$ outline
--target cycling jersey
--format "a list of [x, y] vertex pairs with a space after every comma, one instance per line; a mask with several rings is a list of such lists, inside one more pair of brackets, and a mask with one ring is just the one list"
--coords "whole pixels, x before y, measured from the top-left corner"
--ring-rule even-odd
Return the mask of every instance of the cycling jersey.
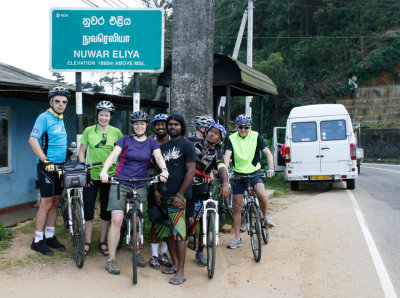
[[[66, 158], [67, 146], [67, 135], [63, 119], [57, 118], [49, 109], [38, 116], [32, 130], [30, 136], [37, 138], [42, 149], [47, 158], [54, 163], [64, 163]], [[39, 157], [36, 158], [37, 163], [39, 163]]]
[[[114, 148], [114, 143], [119, 140], [123, 136], [120, 130], [110, 125], [106, 133], [104, 135], [98, 125], [96, 124], [85, 129], [80, 140], [81, 144], [88, 147], [87, 159], [87, 163], [101, 162], [105, 162], [105, 161]], [[92, 176], [93, 180], [100, 180], [99, 175], [102, 169], [103, 165], [99, 165], [101, 166], [97, 166], [90, 171]], [[112, 177], [115, 173], [115, 163], [108, 169], [108, 175]]]
[[233, 171], [238, 173], [245, 174], [250, 174], [255, 172], [261, 168], [260, 159], [261, 161], [261, 151], [267, 147], [267, 144], [257, 132], [250, 130], [247, 136], [244, 138], [241, 137], [238, 132], [234, 133], [227, 138], [226, 145], [226, 150], [232, 151], [232, 159]]
[[[213, 169], [218, 169], [223, 166], [225, 166], [222, 152], [222, 148], [220, 144], [217, 145], [210, 148], [205, 148], [205, 140], [196, 138], [189, 138], [189, 140], [193, 142], [198, 159], [196, 163], [196, 170], [204, 174], [209, 175]], [[199, 177], [194, 177], [193, 185], [197, 185], [202, 184], [202, 180], [197, 178]]]

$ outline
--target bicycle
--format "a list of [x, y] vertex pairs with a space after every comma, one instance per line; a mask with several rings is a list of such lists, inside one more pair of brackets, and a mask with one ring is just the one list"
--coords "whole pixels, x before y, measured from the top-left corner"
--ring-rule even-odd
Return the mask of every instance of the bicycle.
[[246, 227], [247, 232], [250, 237], [251, 245], [252, 250], [255, 261], [258, 262], [261, 260], [261, 254], [262, 250], [261, 243], [261, 236], [265, 244], [268, 244], [269, 240], [269, 230], [265, 223], [261, 224], [262, 216], [261, 209], [259, 205], [259, 201], [258, 197], [253, 188], [251, 184], [251, 179], [258, 177], [263, 178], [267, 178], [267, 174], [263, 173], [262, 174], [250, 175], [232, 176], [230, 180], [245, 180], [247, 184], [243, 199], [243, 204], [242, 213], [244, 216]]
[[203, 201], [199, 210], [197, 212], [195, 209], [195, 214], [193, 223], [188, 222], [187, 230], [188, 238], [193, 236], [193, 251], [196, 247], [196, 240], [195, 229], [201, 217], [202, 219], [202, 241], [205, 245], [207, 250], [207, 270], [208, 278], [211, 279], [213, 278], [215, 269], [216, 253], [216, 248], [219, 243], [219, 230], [218, 226], [219, 222], [218, 201], [214, 199], [214, 194], [213, 190], [212, 183], [208, 183], [208, 199]]
[[[114, 177], [109, 178], [110, 183], [118, 185], [118, 201], [120, 198], [120, 193], [119, 182], [124, 181], [132, 184], [132, 186], [128, 185], [132, 190], [126, 198], [126, 204], [124, 222], [125, 227], [126, 245], [128, 250], [132, 251], [132, 262], [133, 280], [133, 284], [137, 284], [137, 256], [138, 250], [143, 248], [144, 242], [144, 224], [143, 201], [138, 193], [137, 188], [137, 183], [145, 181], [151, 184], [160, 183], [159, 176], [151, 176], [153, 177], [141, 178], [136, 178], [126, 179]], [[139, 202], [139, 208], [136, 206], [135, 202]]]
[[84, 264], [85, 231], [85, 222], [83, 208], [83, 188], [87, 185], [90, 180], [90, 175], [89, 170], [93, 168], [94, 166], [103, 164], [100, 162], [89, 164], [72, 164], [56, 165], [55, 170], [62, 173], [62, 181], [65, 191], [62, 197], [63, 200], [62, 205], [63, 216], [66, 216], [65, 208], [67, 208], [68, 220], [68, 225], [73, 242], [75, 262], [78, 268], [82, 268]]
[[[219, 231], [222, 231], [221, 230], [226, 223], [227, 218], [230, 218], [230, 221], [233, 222], [233, 203], [232, 192], [224, 201], [220, 193], [222, 186], [223, 185], [219, 184], [217, 186], [213, 188], [213, 198], [218, 201], [220, 205], [219, 212]], [[230, 184], [229, 187], [230, 189]]]

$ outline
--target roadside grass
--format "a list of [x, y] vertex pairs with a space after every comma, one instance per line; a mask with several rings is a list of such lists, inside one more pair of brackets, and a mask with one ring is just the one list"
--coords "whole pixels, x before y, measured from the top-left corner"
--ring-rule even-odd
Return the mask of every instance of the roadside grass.
[[363, 161], [367, 163], [369, 162], [374, 163], [387, 163], [400, 164], [400, 158], [364, 158]]
[[0, 251], [8, 248], [9, 246], [10, 248], [12, 238], [15, 236], [15, 231], [14, 233], [13, 229], [4, 227], [4, 226], [3, 222], [0, 222]]
[[278, 197], [288, 195], [289, 193], [289, 187], [290, 189], [289, 183], [285, 181], [284, 174], [284, 172], [276, 172], [275, 176], [271, 178], [264, 181], [265, 183], [264, 182], [266, 189], [276, 190], [275, 191], [274, 197]]

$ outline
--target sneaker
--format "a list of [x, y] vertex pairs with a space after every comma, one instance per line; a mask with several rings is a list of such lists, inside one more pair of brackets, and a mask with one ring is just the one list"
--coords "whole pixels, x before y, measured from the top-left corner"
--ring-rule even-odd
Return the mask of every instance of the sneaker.
[[158, 257], [154, 256], [153, 255], [150, 259], [150, 262], [149, 263], [151, 267], [152, 268], [157, 270], [160, 269], [160, 263]]
[[265, 225], [269, 228], [271, 228], [275, 227], [275, 225], [271, 219], [270, 216], [266, 216], [263, 218], [264, 224]]
[[204, 252], [198, 251], [196, 254], [196, 259], [199, 265], [200, 266], [202, 267], [207, 265], [207, 261], [204, 256], [203, 253]]
[[169, 262], [169, 261], [168, 257], [166, 253], [162, 254], [159, 254], [158, 258], [160, 265], [164, 266], [168, 266]]
[[64, 251], [66, 250], [65, 246], [60, 243], [57, 239], [56, 236], [52, 236], [54, 237], [48, 238], [43, 239], [45, 240], [46, 245], [52, 248], [56, 249], [60, 251]]
[[143, 257], [139, 251], [137, 254], [137, 266], [140, 267], [145, 267], [145, 261]]
[[33, 238], [33, 240], [31, 244], [31, 249], [38, 252], [42, 253], [44, 255], [48, 256], [52, 256], [54, 255], [54, 251], [53, 251], [50, 249], [49, 249], [44, 240], [40, 240], [39, 242], [35, 243]]
[[105, 268], [109, 273], [114, 275], [118, 275], [120, 274], [120, 270], [117, 266], [117, 264], [115, 260], [113, 259], [111, 260], [107, 260]]
[[241, 238], [234, 238], [228, 245], [227, 247], [231, 249], [235, 249], [241, 247], [242, 245], [242, 243]]

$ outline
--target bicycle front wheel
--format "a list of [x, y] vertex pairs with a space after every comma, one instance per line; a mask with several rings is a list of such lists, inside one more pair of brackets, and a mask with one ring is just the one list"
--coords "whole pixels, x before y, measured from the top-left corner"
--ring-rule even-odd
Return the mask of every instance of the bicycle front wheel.
[[84, 255], [85, 239], [85, 235], [83, 219], [81, 204], [80, 200], [76, 199], [71, 201], [72, 217], [73, 232], [72, 236], [73, 240], [74, 253], [76, 264], [78, 268], [82, 268], [84, 264]]
[[206, 233], [207, 239], [207, 263], [208, 279], [212, 279], [214, 275], [215, 266], [216, 254], [216, 231], [215, 220], [215, 216], [213, 212], [210, 212], [207, 217], [207, 229]]
[[131, 243], [130, 248], [131, 246], [132, 254], [132, 260], [133, 280], [133, 284], [137, 284], [137, 214], [136, 210], [133, 210], [130, 217], [131, 235], [130, 234]]
[[250, 228], [248, 232], [250, 236], [252, 250], [255, 261], [258, 262], [261, 260], [261, 229], [260, 218], [259, 213], [257, 207], [253, 204], [251, 204], [248, 209], [249, 215]]

